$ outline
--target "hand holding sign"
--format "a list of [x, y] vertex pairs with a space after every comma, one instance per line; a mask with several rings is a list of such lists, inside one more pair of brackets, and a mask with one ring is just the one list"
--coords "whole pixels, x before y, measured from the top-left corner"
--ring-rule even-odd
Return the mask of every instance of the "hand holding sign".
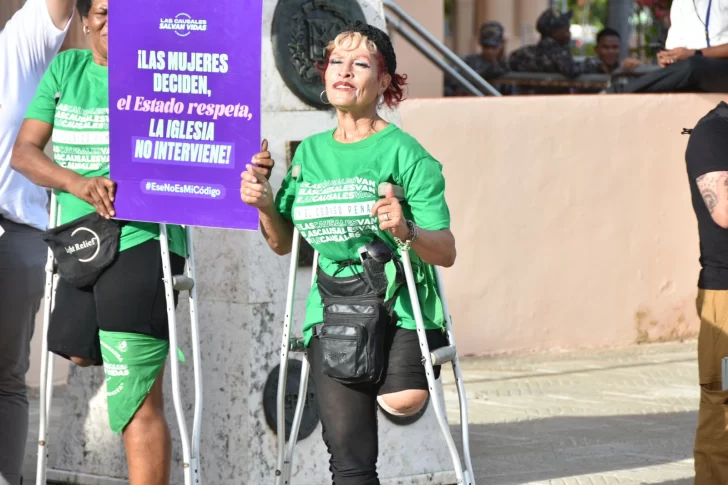
[[105, 177], [94, 177], [88, 178], [79, 176], [73, 184], [69, 188], [68, 192], [93, 206], [101, 217], [109, 219], [115, 215], [113, 203], [116, 189], [116, 183]]
[[246, 171], [241, 174], [242, 179], [240, 189], [241, 198], [243, 202], [251, 206], [261, 209], [270, 205], [272, 198], [272, 189], [268, 181], [270, 174], [275, 163], [270, 157], [270, 152], [267, 151], [268, 144], [267, 140], [263, 140], [262, 151], [254, 156], [251, 164], [246, 164]]
[[268, 150], [268, 142], [265, 138], [262, 143], [261, 152], [254, 155], [252, 160], [253, 170], [267, 179], [269, 179], [273, 168], [275, 164], [274, 160], [271, 159], [271, 154]]

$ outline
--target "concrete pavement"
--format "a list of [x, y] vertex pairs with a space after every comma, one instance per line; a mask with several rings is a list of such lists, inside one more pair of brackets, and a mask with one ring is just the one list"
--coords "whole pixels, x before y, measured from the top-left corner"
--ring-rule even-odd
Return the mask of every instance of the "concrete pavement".
[[[559, 354], [543, 354], [492, 359], [468, 359], [463, 362], [470, 411], [471, 453], [476, 474], [481, 484], [503, 485], [518, 484], [643, 484], [684, 485], [692, 484], [692, 446], [699, 399], [695, 342], [680, 344], [663, 344], [638, 346], [627, 349]], [[451, 378], [445, 380], [450, 420], [458, 420], [456, 392]]]
[[[472, 459], [479, 485], [560, 485], [635, 484], [689, 485], [693, 474], [692, 447], [699, 398], [695, 346], [694, 342], [644, 345], [624, 349], [561, 353], [549, 353], [491, 358], [469, 358], [462, 361], [469, 402]], [[26, 466], [27, 474], [26, 483], [34, 483], [38, 420], [38, 400], [31, 401], [32, 414]], [[457, 398], [451, 372], [444, 372], [444, 382], [449, 415], [455, 431], [459, 432]], [[56, 406], [52, 422], [58, 425], [60, 406]], [[62, 399], [63, 389], [58, 387], [56, 399]]]

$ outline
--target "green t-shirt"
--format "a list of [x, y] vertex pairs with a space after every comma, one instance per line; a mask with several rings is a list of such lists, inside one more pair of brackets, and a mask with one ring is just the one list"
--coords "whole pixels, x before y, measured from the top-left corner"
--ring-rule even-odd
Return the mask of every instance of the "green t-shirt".
[[[378, 199], [379, 183], [388, 182], [404, 187], [406, 202], [402, 203], [404, 215], [425, 230], [442, 230], [450, 227], [450, 215], [445, 199], [445, 184], [441, 165], [412, 137], [391, 123], [385, 129], [356, 143], [340, 143], [334, 139], [332, 130], [309, 137], [300, 144], [288, 172], [276, 197], [276, 207], [285, 219], [292, 220], [302, 237], [319, 253], [319, 265], [326, 274], [332, 275], [340, 267], [335, 261], [354, 260], [359, 262], [358, 248], [370, 241], [375, 234], [395, 248], [397, 244], [389, 233], [380, 231], [377, 217], [370, 217], [371, 208]], [[421, 261], [414, 252], [409, 251], [426, 329], [444, 329], [444, 316], [436, 282], [434, 267]], [[303, 331], [307, 346], [311, 336], [311, 328], [323, 321], [323, 305], [315, 283], [306, 302], [306, 314]], [[393, 309], [398, 317], [398, 326], [414, 330], [416, 326], [409, 294], [405, 287], [398, 292]], [[361, 270], [361, 266], [355, 267], [346, 266], [336, 275], [343, 277]], [[301, 172], [297, 179], [292, 179], [292, 168], [301, 164]]]
[[[26, 118], [39, 120], [53, 125], [53, 157], [60, 166], [73, 170], [84, 177], [109, 176], [109, 120], [108, 97], [108, 69], [95, 63], [90, 50], [71, 49], [57, 55], [42, 78], [35, 95], [26, 113]], [[159, 237], [159, 225], [155, 223], [132, 222], [122, 227], [120, 246], [121, 251]], [[61, 214], [61, 225], [96, 211], [91, 205], [66, 192], [56, 191]], [[187, 257], [186, 240], [183, 227], [169, 224], [168, 229], [170, 251], [183, 257]]]

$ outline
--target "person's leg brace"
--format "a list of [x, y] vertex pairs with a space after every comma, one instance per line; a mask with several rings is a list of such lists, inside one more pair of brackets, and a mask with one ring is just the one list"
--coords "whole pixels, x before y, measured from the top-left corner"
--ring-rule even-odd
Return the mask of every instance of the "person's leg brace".
[[698, 344], [699, 377], [701, 393], [694, 449], [695, 485], [722, 485], [728, 482], [728, 391], [721, 391], [721, 362], [724, 357], [728, 357], [728, 290], [699, 290], [697, 307], [701, 322]]
[[44, 270], [48, 248], [40, 238], [40, 231], [29, 227], [9, 222], [6, 218], [0, 222], [5, 232], [0, 238], [0, 485], [20, 485], [28, 431], [28, 404], [25, 379], [29, 366], [30, 344], [34, 329], [35, 318], [42, 300], [44, 289]]

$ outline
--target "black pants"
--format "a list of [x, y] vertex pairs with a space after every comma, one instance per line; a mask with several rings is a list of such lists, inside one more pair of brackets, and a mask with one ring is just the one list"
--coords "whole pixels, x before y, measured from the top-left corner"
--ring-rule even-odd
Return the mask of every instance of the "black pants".
[[[311, 367], [311, 374], [315, 385], [323, 431], [323, 438], [330, 455], [330, 468], [334, 485], [379, 485], [376, 467], [378, 452], [377, 409], [376, 396], [411, 389], [428, 389], [425, 372], [416, 331], [404, 329], [392, 326], [387, 335], [385, 351], [388, 358], [383, 379], [375, 385], [344, 385], [322, 373], [322, 356], [318, 339], [313, 337], [307, 354]], [[431, 350], [447, 345], [446, 334], [436, 330], [426, 331], [429, 346]], [[434, 366], [435, 379], [439, 377], [439, 366]]]
[[[117, 258], [101, 275], [93, 286], [80, 289], [59, 278], [54, 307], [49, 324], [47, 341], [49, 351], [66, 358], [77, 357], [87, 359], [100, 366], [102, 362], [99, 334], [99, 329], [106, 331], [136, 333], [168, 340], [167, 307], [159, 240], [150, 240], [120, 252]], [[184, 274], [185, 258], [170, 252], [170, 262], [173, 274]], [[179, 292], [174, 291], [174, 300], [176, 306]]]
[[724, 93], [728, 92], [728, 60], [707, 58], [700, 56], [694, 56], [687, 59], [680, 61], [636, 79], [626, 84], [616, 84], [607, 89], [606, 93], [647, 93], [670, 92], [705, 92]]

